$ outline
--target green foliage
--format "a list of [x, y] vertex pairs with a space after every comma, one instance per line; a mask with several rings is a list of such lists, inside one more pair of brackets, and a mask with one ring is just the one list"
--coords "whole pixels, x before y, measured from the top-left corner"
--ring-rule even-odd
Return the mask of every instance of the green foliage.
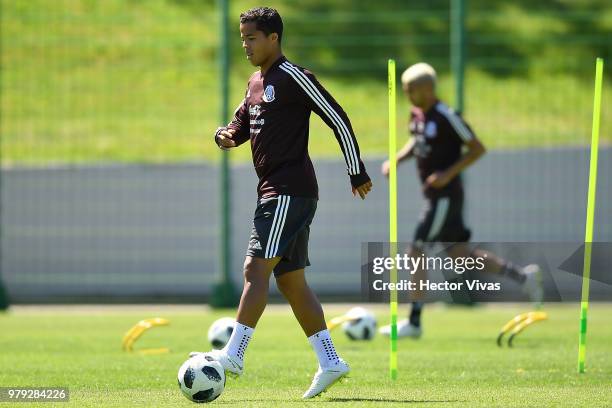
[[[0, 0], [2, 11], [2, 91], [1, 108], [2, 158], [4, 165], [114, 161], [151, 162], [214, 160], [219, 156], [210, 135], [219, 123], [218, 24], [216, 1], [170, 0], [129, 1], [125, 0]], [[466, 80], [466, 117], [489, 148], [511, 148], [587, 144], [590, 138], [594, 56], [607, 56], [601, 137], [604, 143], [612, 140], [612, 110], [605, 108], [611, 101], [612, 11], [605, 0], [578, 1], [548, 0], [537, 3], [522, 0], [513, 2], [470, 0], [468, 10], [468, 66]], [[383, 155], [386, 150], [386, 59], [396, 57], [400, 69], [421, 59], [434, 63], [441, 76], [441, 94], [451, 105], [454, 98], [448, 58], [449, 16], [447, 0], [405, 2], [397, 0], [365, 1], [322, 1], [296, 2], [275, 0], [268, 3], [279, 9], [285, 19], [284, 52], [294, 62], [312, 69], [349, 113], [365, 155]], [[254, 70], [244, 58], [236, 28], [238, 14], [254, 4], [241, 0], [231, 2], [231, 108], [241, 100], [248, 75]], [[311, 151], [315, 157], [340, 157], [330, 130], [314, 119]], [[404, 131], [408, 105], [402, 96], [398, 118], [400, 129]], [[248, 161], [251, 155], [247, 146], [233, 154], [236, 161]]]

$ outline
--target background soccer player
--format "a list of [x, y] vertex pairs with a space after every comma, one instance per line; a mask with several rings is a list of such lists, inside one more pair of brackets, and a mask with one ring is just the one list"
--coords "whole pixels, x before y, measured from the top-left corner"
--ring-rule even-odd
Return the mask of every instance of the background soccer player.
[[[471, 232], [464, 224], [463, 213], [464, 192], [460, 173], [471, 165], [485, 153], [485, 148], [465, 121], [450, 108], [438, 99], [436, 92], [436, 71], [427, 63], [418, 63], [408, 68], [401, 76], [402, 87], [413, 106], [409, 126], [412, 137], [396, 155], [398, 164], [415, 156], [425, 199], [425, 206], [414, 235], [413, 244], [410, 250], [410, 257], [420, 257], [423, 253], [425, 243], [440, 242], [457, 243], [446, 250], [451, 257], [484, 257], [485, 271], [505, 275], [523, 285], [523, 290], [538, 304], [542, 298], [541, 273], [538, 265], [531, 265], [521, 268], [490, 253], [479, 249], [472, 251], [465, 243], [469, 241]], [[421, 316], [423, 293], [416, 293], [408, 319], [398, 323], [398, 335], [418, 338], [422, 335]], [[427, 272], [421, 269], [414, 274], [415, 281], [423, 280]], [[389, 173], [389, 160], [382, 163], [382, 172], [386, 177]], [[390, 326], [384, 326], [380, 331], [384, 334], [390, 334]], [[465, 145], [466, 153], [462, 152]]]
[[344, 155], [353, 193], [364, 199], [373, 186], [360, 158], [359, 147], [347, 115], [310, 72], [289, 62], [282, 54], [281, 47], [283, 24], [278, 11], [261, 6], [250, 10], [240, 15], [240, 32], [246, 56], [252, 65], [261, 67], [249, 79], [245, 97], [236, 110], [232, 122], [215, 132], [215, 141], [221, 149], [234, 148], [250, 140], [255, 170], [259, 178], [257, 205], [244, 266], [244, 287], [232, 336], [225, 348], [207, 354], [220, 361], [228, 372], [239, 376], [242, 372], [244, 355], [257, 323], [267, 303], [270, 275], [274, 273], [278, 288], [290, 304], [295, 315], [318, 357], [319, 367], [310, 387], [302, 397], [309, 398], [319, 394], [349, 372], [349, 366], [338, 356], [326, 325], [321, 305], [305, 280], [305, 267], [309, 265], [308, 252], [309, 228], [316, 210], [318, 190], [314, 169], [308, 153], [309, 119], [311, 112], [315, 112], [333, 130]]

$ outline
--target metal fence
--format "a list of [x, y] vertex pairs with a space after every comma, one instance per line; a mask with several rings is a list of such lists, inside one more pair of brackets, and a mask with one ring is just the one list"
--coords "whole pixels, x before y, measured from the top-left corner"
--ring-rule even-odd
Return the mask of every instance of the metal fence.
[[[209, 135], [218, 123], [217, 10], [214, 1], [97, 2], [70, 0], [14, 1], [0, 2], [2, 14], [1, 141], [3, 166], [0, 178], [2, 278], [14, 302], [81, 301], [202, 301], [210, 292], [219, 259], [218, 169]], [[469, 0], [466, 9], [465, 117], [492, 151], [465, 175], [468, 192], [466, 216], [477, 241], [579, 241], [583, 239], [594, 56], [612, 56], [612, 15], [603, 2], [543, 3]], [[360, 242], [386, 238], [386, 182], [377, 172], [386, 147], [385, 59], [395, 57], [400, 68], [425, 59], [439, 70], [441, 96], [453, 104], [456, 99], [450, 67], [450, 1], [407, 1], [269, 2], [285, 16], [284, 47], [289, 58], [312, 69], [345, 107], [357, 132], [376, 189], [364, 203], [351, 201], [348, 181], [330, 130], [313, 118], [312, 149], [322, 191], [311, 239], [311, 282], [318, 292], [328, 296], [359, 296]], [[232, 275], [238, 282], [255, 202], [255, 181], [246, 145], [232, 159]], [[410, 240], [421, 204], [413, 163], [400, 168], [400, 240]], [[610, 149], [604, 146], [601, 156], [600, 179], [595, 235], [598, 241], [612, 240], [610, 196]], [[251, 68], [243, 61], [237, 36], [232, 46], [231, 101], [238, 102]], [[612, 141], [611, 110], [603, 108], [602, 144]], [[400, 104], [401, 129], [405, 129], [408, 105], [403, 98]], [[231, 13], [235, 18], [248, 2], [232, 2]], [[604, 107], [610, 100], [610, 86], [604, 87]]]

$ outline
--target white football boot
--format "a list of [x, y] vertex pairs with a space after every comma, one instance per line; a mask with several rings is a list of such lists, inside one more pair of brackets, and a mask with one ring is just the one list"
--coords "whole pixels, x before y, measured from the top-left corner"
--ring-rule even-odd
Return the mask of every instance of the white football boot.
[[[398, 337], [408, 337], [416, 339], [420, 338], [422, 334], [422, 328], [410, 324], [408, 319], [405, 319], [398, 322], [397, 325]], [[391, 325], [387, 325], [379, 328], [379, 333], [384, 334], [382, 335], [390, 336], [391, 330]]]
[[522, 286], [522, 291], [528, 295], [531, 301], [535, 303], [536, 307], [541, 306], [543, 299], [543, 293], [542, 272], [540, 267], [536, 264], [531, 264], [524, 267], [523, 270], [526, 278]]
[[243, 370], [243, 362], [230, 356], [223, 350], [213, 350], [209, 352], [192, 352], [188, 355], [191, 357], [202, 355], [205, 359], [212, 360], [219, 361], [228, 375], [234, 378], [236, 378], [242, 374]]
[[323, 369], [320, 366], [313, 379], [310, 388], [303, 394], [302, 398], [307, 399], [317, 396], [324, 392], [334, 384], [346, 376], [350, 371], [349, 365], [344, 360], [341, 359], [333, 366]]

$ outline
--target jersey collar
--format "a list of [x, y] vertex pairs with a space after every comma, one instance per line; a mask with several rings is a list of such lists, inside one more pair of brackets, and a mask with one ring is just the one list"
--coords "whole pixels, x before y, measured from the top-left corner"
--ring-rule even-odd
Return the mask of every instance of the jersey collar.
[[260, 73], [260, 74], [262, 77], [268, 74], [272, 71], [278, 68], [283, 62], [287, 61], [286, 57], [285, 56], [281, 54], [281, 55], [269, 68], [265, 75], [264, 75]]

